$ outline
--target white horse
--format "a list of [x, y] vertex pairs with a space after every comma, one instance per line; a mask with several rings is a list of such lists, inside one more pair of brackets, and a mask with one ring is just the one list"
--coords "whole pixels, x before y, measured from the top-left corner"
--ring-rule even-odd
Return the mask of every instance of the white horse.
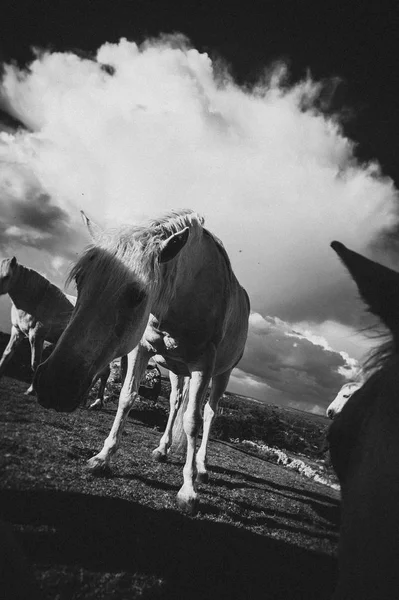
[[[124, 354], [128, 355], [127, 371], [114, 424], [101, 452], [88, 462], [92, 470], [101, 471], [108, 466], [120, 443], [123, 427], [137, 395], [140, 379], [150, 358], [169, 369], [171, 382], [170, 411], [167, 427], [153, 456], [159, 460], [165, 460], [172, 441], [172, 428], [181, 402], [184, 408], [184, 431], [187, 442], [186, 460], [183, 472], [184, 482], [178, 494], [178, 504], [183, 509], [194, 513], [197, 502], [196, 479], [207, 480], [206, 451], [211, 425], [233, 369], [242, 357], [248, 332], [249, 298], [233, 273], [228, 256], [221, 242], [203, 226], [203, 218], [190, 210], [181, 210], [162, 217], [142, 227], [126, 227], [104, 233], [87, 219], [87, 225], [95, 243], [81, 257], [71, 273], [78, 290], [78, 301], [70, 322], [51, 356], [38, 369], [34, 383], [40, 404], [67, 412], [74, 410], [96, 375], [115, 358]], [[196, 446], [201, 416], [201, 406], [212, 378], [212, 386], [209, 400], [205, 406], [202, 444], [196, 454]]]
[[364, 383], [353, 381], [347, 383], [342, 386], [334, 400], [331, 402], [326, 411], [326, 416], [333, 420], [342, 410], [348, 400]]
[[341, 522], [338, 556], [339, 560], [339, 577], [333, 600], [396, 600], [399, 595], [399, 392], [399, 273], [372, 261], [346, 248], [343, 244], [334, 241], [332, 246], [348, 269], [370, 311], [380, 318], [389, 331], [390, 338], [368, 362], [370, 373], [362, 387], [354, 393], [331, 424], [328, 436], [332, 462], [340, 481], [342, 497]]
[[[56, 286], [38, 272], [17, 262], [17, 258], [13, 257], [0, 261], [0, 295], [8, 294], [12, 300], [11, 313], [11, 334], [9, 342], [0, 360], [0, 377], [3, 376], [7, 364], [24, 338], [28, 338], [31, 349], [31, 366], [34, 373], [41, 361], [44, 342], [56, 343], [67, 326], [77, 299], [73, 296], [67, 296]], [[104, 392], [110, 371], [108, 365], [99, 375], [101, 381], [96, 402], [102, 405]], [[25, 393], [29, 395], [34, 394], [32, 384]]]

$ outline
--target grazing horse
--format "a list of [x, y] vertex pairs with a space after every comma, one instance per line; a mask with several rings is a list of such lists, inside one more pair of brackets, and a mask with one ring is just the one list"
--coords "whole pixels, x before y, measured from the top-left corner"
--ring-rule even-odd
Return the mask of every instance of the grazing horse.
[[[196, 477], [206, 481], [206, 450], [211, 425], [220, 399], [227, 386], [231, 372], [242, 357], [248, 332], [249, 298], [233, 273], [229, 258], [221, 242], [203, 226], [204, 219], [191, 210], [179, 210], [141, 226], [124, 227], [105, 233], [87, 219], [87, 223], [94, 242], [80, 258], [70, 274], [77, 284], [78, 300], [70, 322], [51, 356], [38, 368], [34, 385], [42, 406], [62, 411], [73, 411], [98, 372], [113, 359], [124, 354], [128, 355], [126, 376], [121, 392], [115, 421], [101, 451], [88, 462], [92, 471], [101, 471], [107, 468], [120, 443], [123, 427], [138, 392], [138, 385], [150, 357], [158, 364], [169, 369], [171, 383], [170, 412], [166, 429], [154, 454], [156, 460], [165, 460], [172, 441], [172, 429], [180, 404], [185, 408], [183, 426], [187, 441], [186, 460], [183, 471], [184, 483], [178, 493], [178, 504], [184, 510], [194, 512], [197, 504]], [[210, 397], [204, 408], [202, 443], [196, 455], [196, 445], [201, 417], [201, 405], [212, 378]]]
[[[0, 362], [0, 378], [4, 373], [6, 366], [18, 346], [25, 337], [29, 339], [31, 350], [31, 366], [34, 373], [41, 361], [44, 341], [56, 343], [65, 329], [71, 316], [76, 299], [72, 296], [67, 296], [56, 286], [37, 272], [18, 263], [16, 257], [5, 259], [0, 262], [0, 295], [9, 294], [12, 301], [11, 314], [11, 334], [9, 342], [2, 355]], [[102, 400], [109, 373], [109, 366], [100, 374], [101, 382], [98, 396]], [[33, 384], [25, 391], [28, 395], [33, 394]]]
[[363, 385], [362, 383], [353, 381], [347, 383], [342, 386], [334, 400], [331, 402], [326, 411], [326, 416], [333, 420], [342, 410], [349, 398]]
[[341, 521], [339, 547], [339, 579], [333, 600], [396, 600], [399, 596], [399, 419], [399, 274], [348, 249], [341, 243], [333, 242], [332, 246], [348, 269], [370, 311], [378, 317], [387, 328], [390, 337], [368, 361], [370, 372], [368, 378], [361, 388], [353, 394], [331, 425], [328, 435], [332, 462], [340, 481], [342, 497]]

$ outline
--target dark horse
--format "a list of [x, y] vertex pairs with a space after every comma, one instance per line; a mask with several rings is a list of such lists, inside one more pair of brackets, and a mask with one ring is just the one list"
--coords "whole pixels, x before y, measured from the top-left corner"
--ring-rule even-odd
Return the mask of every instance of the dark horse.
[[332, 462], [341, 483], [342, 503], [339, 548], [339, 579], [333, 600], [396, 600], [399, 596], [399, 360], [399, 273], [370, 260], [348, 249], [341, 243], [333, 242], [332, 246], [348, 269], [370, 311], [379, 317], [388, 330], [389, 338], [368, 361], [369, 375], [362, 387], [351, 396], [332, 424], [328, 435]]

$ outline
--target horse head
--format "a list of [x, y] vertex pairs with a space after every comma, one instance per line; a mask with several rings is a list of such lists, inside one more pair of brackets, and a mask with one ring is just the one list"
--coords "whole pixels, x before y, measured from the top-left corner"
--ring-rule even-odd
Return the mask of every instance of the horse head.
[[355, 392], [331, 424], [328, 436], [332, 463], [340, 481], [342, 498], [341, 521], [339, 548], [339, 577], [334, 599], [370, 600], [376, 598], [387, 600], [396, 599], [399, 586], [399, 513], [397, 509], [399, 498], [399, 473], [397, 466], [399, 455], [399, 292], [399, 273], [368, 259], [349, 249], [339, 242], [333, 242], [332, 246], [350, 273], [370, 311], [379, 318], [386, 327], [389, 338], [374, 354], [368, 362], [370, 374], [360, 389]]
[[339, 391], [337, 395], [327, 408], [326, 414], [328, 418], [333, 419], [340, 413], [345, 405], [349, 399], [363, 384], [359, 382], [350, 382], [343, 385]]
[[11, 288], [12, 288], [13, 282], [17, 273], [17, 269], [18, 265], [16, 257], [4, 259], [0, 262], [0, 295], [8, 294]]
[[35, 376], [34, 385], [40, 404], [48, 408], [52, 407], [61, 411], [71, 411], [75, 410], [91, 385], [92, 381], [111, 361], [132, 351], [140, 341], [148, 322], [160, 264], [169, 261], [176, 256], [187, 242], [188, 227], [156, 243], [151, 254], [147, 252], [148, 246], [127, 233], [113, 234], [105, 232], [83, 215], [86, 224], [94, 243], [82, 255], [70, 273], [69, 280], [75, 282], [77, 289], [77, 302], [69, 323], [51, 356], [38, 369]]

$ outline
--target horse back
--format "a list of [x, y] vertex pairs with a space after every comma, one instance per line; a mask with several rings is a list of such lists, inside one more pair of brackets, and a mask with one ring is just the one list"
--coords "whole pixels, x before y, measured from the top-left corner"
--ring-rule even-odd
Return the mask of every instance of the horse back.
[[211, 342], [216, 348], [216, 371], [222, 372], [234, 366], [242, 356], [248, 330], [249, 304], [248, 296], [235, 277], [225, 250], [209, 234], [203, 236], [202, 243], [197, 252], [191, 254], [185, 258], [177, 275], [176, 291], [164, 314], [159, 316], [154, 312], [154, 320], [150, 320], [149, 341], [159, 354], [163, 354], [162, 336], [166, 335], [168, 342], [176, 346], [174, 351], [167, 350], [167, 355], [171, 358], [177, 356], [187, 363], [196, 359]]
[[51, 290], [37, 307], [31, 312], [18, 308], [12, 301], [11, 312], [11, 323], [28, 338], [33, 331], [49, 342], [56, 343], [68, 324], [73, 310], [73, 304], [65, 297], [59, 289], [54, 286], [55, 290]]

